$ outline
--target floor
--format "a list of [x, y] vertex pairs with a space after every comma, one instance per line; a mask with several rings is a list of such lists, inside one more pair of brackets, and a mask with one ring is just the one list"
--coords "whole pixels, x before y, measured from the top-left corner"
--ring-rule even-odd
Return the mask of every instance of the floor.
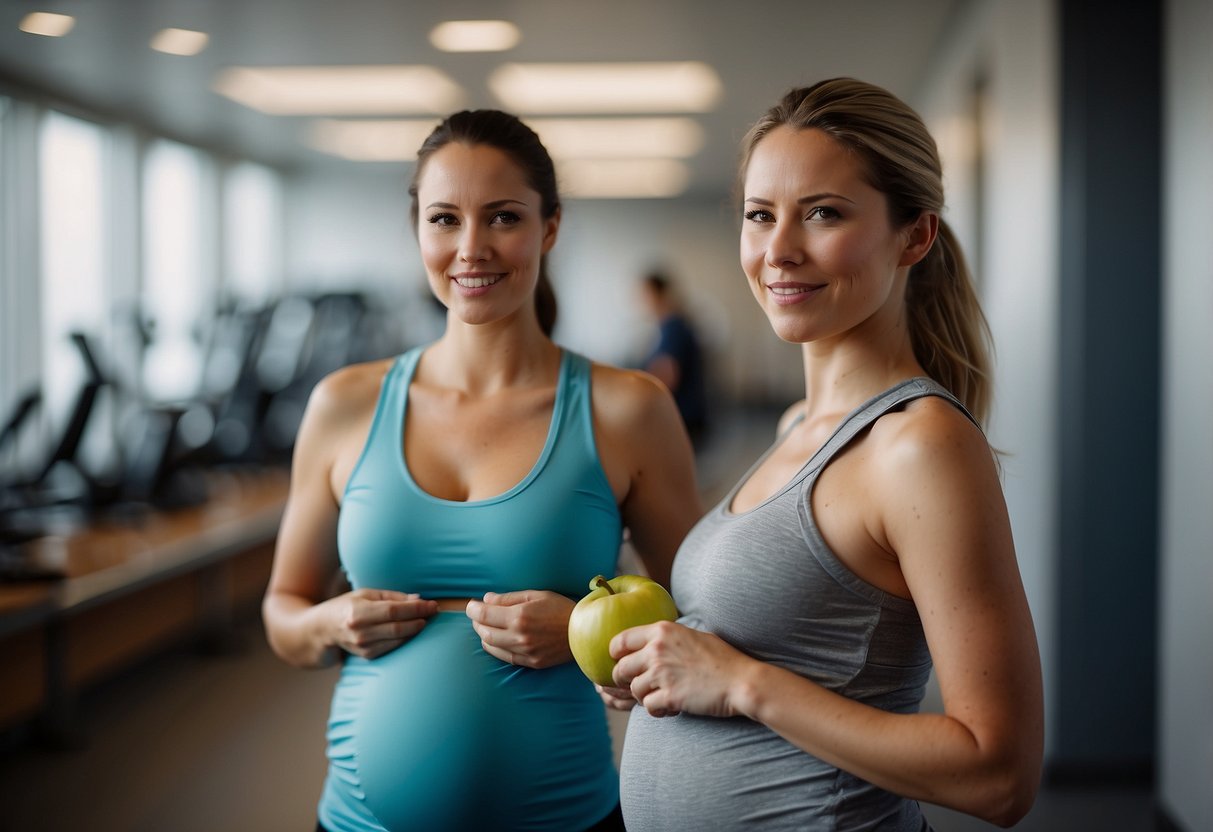
[[[250, 613], [229, 650], [207, 655], [186, 647], [164, 654], [92, 690], [82, 701], [84, 736], [78, 749], [48, 750], [9, 734], [0, 745], [0, 832], [55, 832], [84, 829], [100, 832], [298, 832], [314, 829], [316, 800], [324, 774], [324, 723], [336, 671], [299, 671], [286, 667], [270, 653], [255, 615]], [[1150, 792], [1122, 788], [1086, 791], [1043, 791], [1030, 815], [1014, 828], [1028, 832], [1150, 832], [1155, 829]], [[700, 465], [707, 499], [716, 499], [769, 439], [772, 422], [765, 413], [759, 421], [743, 421], [719, 438]], [[926, 811], [937, 832], [975, 832], [997, 828], [934, 806]], [[627, 716], [615, 713], [611, 724], [617, 750]]]

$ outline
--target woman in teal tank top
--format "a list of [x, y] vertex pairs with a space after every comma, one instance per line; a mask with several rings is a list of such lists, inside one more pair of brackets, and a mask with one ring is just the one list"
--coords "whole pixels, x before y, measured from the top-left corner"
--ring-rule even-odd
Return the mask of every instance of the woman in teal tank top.
[[[263, 609], [270, 644], [285, 661], [303, 668], [342, 663], [327, 729], [329, 770], [319, 805], [320, 828], [333, 832], [414, 829], [620, 829], [618, 786], [602, 700], [570, 659], [567, 617], [595, 574], [614, 572], [624, 528], [649, 574], [668, 585], [672, 556], [700, 512], [690, 446], [669, 393], [651, 376], [591, 363], [550, 340], [555, 308], [543, 261], [555, 240], [561, 216], [551, 159], [533, 132], [514, 117], [494, 110], [456, 113], [442, 123], [422, 146], [410, 195], [421, 254], [432, 290], [449, 311], [442, 338], [394, 359], [347, 367], [323, 380], [312, 394], [296, 443], [290, 491]], [[337, 569], [344, 571], [350, 590], [331, 594]]]

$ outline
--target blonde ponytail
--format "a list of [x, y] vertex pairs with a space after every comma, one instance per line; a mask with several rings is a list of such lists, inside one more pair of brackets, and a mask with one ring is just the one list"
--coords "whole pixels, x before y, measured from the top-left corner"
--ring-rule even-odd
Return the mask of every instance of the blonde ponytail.
[[989, 357], [991, 340], [987, 322], [977, 297], [961, 247], [947, 223], [941, 220], [936, 240], [927, 256], [911, 270], [906, 292], [908, 326], [915, 357], [931, 377], [955, 395], [978, 421], [984, 423], [989, 412], [991, 396]]

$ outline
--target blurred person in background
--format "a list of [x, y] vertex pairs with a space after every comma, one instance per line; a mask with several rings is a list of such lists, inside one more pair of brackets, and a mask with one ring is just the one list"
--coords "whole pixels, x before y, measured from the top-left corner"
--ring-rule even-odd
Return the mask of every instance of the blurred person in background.
[[[1043, 711], [1039, 654], [1015, 553], [996, 457], [979, 427], [989, 408], [988, 331], [958, 243], [940, 216], [944, 201], [937, 147], [917, 114], [884, 89], [850, 79], [836, 79], [790, 92], [751, 129], [743, 145], [741, 263], [753, 294], [779, 338], [802, 345], [806, 397], [786, 410], [771, 448], [688, 536], [675, 559], [671, 589], [682, 618], [624, 631], [611, 641], [617, 687], [600, 689], [610, 706], [632, 707], [621, 764], [624, 819], [630, 832], [733, 829], [921, 832], [930, 828], [918, 801], [937, 803], [1009, 827], [1033, 804], [1042, 765]], [[933, 665], [942, 695], [943, 713], [918, 712]]]
[[640, 282], [640, 293], [644, 307], [657, 326], [658, 333], [657, 342], [642, 364], [645, 370], [659, 379], [671, 391], [694, 447], [699, 451], [706, 441], [709, 426], [705, 358], [696, 330], [679, 299], [674, 285], [667, 275], [657, 270], [645, 275]]
[[[342, 665], [327, 727], [329, 771], [319, 805], [319, 830], [621, 830], [617, 775], [602, 701], [572, 659], [567, 638], [568, 615], [596, 574], [614, 574], [624, 528], [649, 575], [667, 585], [675, 547], [702, 512], [695, 486], [691, 447], [670, 393], [647, 374], [595, 364], [550, 340], [557, 307], [544, 264], [560, 230], [561, 208], [551, 158], [533, 131], [511, 114], [482, 109], [454, 114], [439, 125], [421, 147], [410, 192], [414, 226], [431, 290], [447, 309], [445, 330], [437, 340], [392, 359], [347, 367], [323, 379], [310, 399], [296, 445], [291, 483], [263, 613], [270, 643], [281, 658], [300, 668]], [[332, 596], [329, 586], [340, 568], [352, 589]]]

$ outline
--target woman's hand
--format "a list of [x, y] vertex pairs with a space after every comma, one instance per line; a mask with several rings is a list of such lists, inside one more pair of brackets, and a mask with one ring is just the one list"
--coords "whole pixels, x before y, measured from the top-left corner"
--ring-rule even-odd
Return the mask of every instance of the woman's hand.
[[596, 685], [597, 690], [603, 702], [606, 706], [615, 710], [628, 711], [635, 707], [637, 702], [629, 689]]
[[610, 655], [618, 661], [613, 675], [616, 684], [625, 689], [653, 716], [672, 716], [681, 712], [720, 717], [734, 716], [738, 713], [729, 700], [732, 686], [740, 680], [747, 664], [755, 662], [716, 636], [672, 622], [659, 622], [654, 624], [631, 628], [615, 636], [609, 644]]
[[324, 609], [329, 621], [331, 643], [345, 652], [367, 659], [374, 659], [396, 649], [419, 633], [426, 624], [426, 620], [438, 611], [437, 601], [421, 599], [419, 595], [389, 590], [359, 589], [335, 597], [317, 606]]
[[574, 602], [562, 595], [549, 591], [526, 590], [502, 594], [486, 593], [482, 601], [468, 602], [466, 612], [487, 653], [507, 663], [534, 669], [550, 667], [570, 661], [572, 656], [568, 641], [568, 623]]

